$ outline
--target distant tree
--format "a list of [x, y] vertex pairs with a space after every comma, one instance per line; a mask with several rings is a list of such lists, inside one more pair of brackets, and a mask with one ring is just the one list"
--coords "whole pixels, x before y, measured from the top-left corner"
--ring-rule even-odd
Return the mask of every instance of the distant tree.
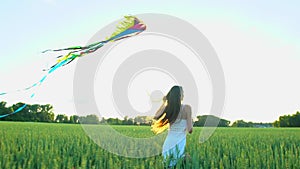
[[298, 110], [295, 114], [291, 115], [284, 115], [279, 117], [279, 120], [276, 120], [273, 124], [274, 127], [300, 127], [300, 113]]
[[[26, 107], [14, 114], [6, 117], [3, 119], [10, 121], [30, 121], [31, 110], [30, 109], [30, 105], [27, 105]], [[12, 112], [17, 111], [18, 110], [26, 104], [24, 103], [18, 102], [20, 103], [15, 104], [10, 107], [9, 106], [10, 112]]]
[[79, 116], [75, 115], [71, 115], [73, 116], [70, 116], [70, 118], [69, 122], [75, 124], [79, 123]]
[[253, 127], [253, 125], [251, 125], [251, 123], [246, 122], [242, 120], [239, 120], [235, 121], [232, 125], [232, 127]]
[[[4, 109], [7, 109], [6, 106], [7, 103], [3, 101], [0, 102], [0, 113], [2, 113], [2, 109], [4, 111]], [[3, 109], [3, 108], [5, 108]]]
[[292, 117], [289, 115], [283, 115], [285, 116], [281, 116], [280, 115], [279, 120], [280, 127], [289, 127], [290, 125], [289, 119]]
[[[6, 105], [7, 103], [3, 101], [1, 102], [0, 103], [0, 115], [8, 114], [11, 113], [10, 109], [6, 107]], [[1, 118], [0, 120], [4, 120], [2, 121], [6, 120], [7, 117], [3, 117], [5, 118]]]
[[230, 121], [224, 119], [220, 119], [218, 126], [219, 127], [229, 127]]
[[277, 120], [273, 123], [273, 127], [280, 127], [280, 124], [278, 120]]
[[79, 117], [79, 122], [82, 124], [99, 124], [99, 117], [97, 115], [91, 114], [92, 115], [88, 115], [84, 117], [84, 116]]
[[300, 113], [298, 110], [295, 115], [293, 117], [295, 121], [295, 126], [293, 127], [300, 127]]
[[[228, 127], [230, 123], [230, 121], [223, 119], [219, 119], [221, 118], [211, 115], [204, 115], [202, 116], [197, 116], [197, 121], [195, 121], [194, 126], [197, 126], [201, 127], [205, 125], [208, 126], [214, 126], [215, 122], [218, 122], [217, 126], [220, 127]], [[207, 120], [207, 119], [209, 119], [208, 123]], [[208, 124], [205, 124], [206, 123]]]
[[288, 127], [300, 127], [300, 112], [297, 111], [295, 115], [294, 113], [289, 120], [289, 122], [290, 126]]
[[68, 116], [67, 116], [64, 114], [58, 114], [56, 117], [55, 122], [62, 123], [67, 123], [68, 121]]
[[236, 121], [230, 126], [235, 127], [248, 127], [263, 128], [272, 127], [272, 123], [265, 123], [259, 122], [261, 123], [253, 122], [247, 122], [243, 120], [238, 120]]
[[109, 124], [114, 125], [121, 125], [123, 123], [122, 120], [121, 120], [117, 118], [109, 118], [105, 121]]
[[134, 123], [134, 124], [139, 125], [151, 125], [151, 124], [153, 117], [147, 116], [137, 116], [133, 119]]
[[134, 124], [134, 120], [131, 118], [129, 118], [126, 123], [126, 125], [133, 125]]
[[128, 118], [128, 116], [125, 116], [123, 121], [122, 124], [125, 125], [133, 125], [134, 124], [134, 120], [132, 118]]
[[105, 124], [106, 123], [106, 119], [103, 117], [101, 117], [101, 121], [99, 118], [100, 122], [98, 123], [102, 124]]
[[52, 105], [48, 104], [44, 105], [34, 105], [30, 106], [31, 114], [35, 115], [34, 116], [34, 120], [40, 122], [53, 122], [54, 120], [54, 116], [53, 109]]

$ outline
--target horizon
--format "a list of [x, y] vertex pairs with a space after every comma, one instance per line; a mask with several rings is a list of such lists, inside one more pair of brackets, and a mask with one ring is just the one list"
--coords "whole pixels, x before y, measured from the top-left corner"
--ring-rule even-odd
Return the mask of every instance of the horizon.
[[[64, 115], [68, 117], [69, 119], [71, 116], [75, 116], [75, 115], [79, 117], [83, 117], [89, 115], [95, 115], [100, 119], [98, 120], [105, 119], [113, 118], [115, 119], [124, 120], [125, 117], [130, 118], [128, 119], [133, 119], [137, 117], [154, 117], [154, 115], [149, 115], [151, 116], [145, 115], [128, 116], [121, 117], [121, 118], [117, 116], [99, 116], [99, 114], [95, 113], [88, 114], [80, 116], [79, 114], [59, 114], [55, 112], [53, 112], [54, 114], [54, 119], [59, 115]], [[231, 125], [235, 122], [239, 120], [242, 120], [246, 122], [261, 123], [273, 123], [276, 121], [268, 121], [264, 122], [258, 121], [248, 121], [244, 119], [240, 119], [234, 120], [228, 119], [214, 115], [210, 114], [202, 114], [197, 116], [211, 116], [219, 118], [221, 121], [221, 119], [230, 121], [230, 125]], [[292, 115], [300, 111], [297, 111], [293, 113], [290, 113], [282, 115], [282, 116], [287, 115]], [[193, 120], [194, 122], [198, 120], [198, 118], [197, 117], [193, 117]], [[275, 120], [279, 120], [279, 118]], [[22, 122], [21, 120], [20, 122]]]

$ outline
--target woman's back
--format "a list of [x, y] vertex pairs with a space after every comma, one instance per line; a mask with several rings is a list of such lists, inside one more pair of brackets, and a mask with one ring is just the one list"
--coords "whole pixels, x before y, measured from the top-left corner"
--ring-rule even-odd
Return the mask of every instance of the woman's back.
[[187, 125], [187, 117], [185, 112], [184, 111], [184, 106], [182, 103], [180, 111], [176, 120], [173, 124], [170, 125], [169, 132], [181, 132], [185, 133]]

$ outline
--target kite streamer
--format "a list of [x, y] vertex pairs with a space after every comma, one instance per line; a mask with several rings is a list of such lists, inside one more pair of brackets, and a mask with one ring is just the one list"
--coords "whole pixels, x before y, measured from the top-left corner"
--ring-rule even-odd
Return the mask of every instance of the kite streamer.
[[[46, 50], [41, 53], [51, 52], [50, 51], [54, 52], [61, 51], [70, 51], [69, 53], [65, 55], [61, 55], [57, 57], [57, 62], [52, 66], [48, 69], [42, 71], [47, 71], [47, 72], [39, 81], [28, 87], [21, 90], [16, 90], [16, 92], [26, 91], [38, 86], [39, 86], [44, 82], [48, 75], [49, 75], [57, 69], [70, 63], [76, 59], [77, 58], [94, 52], [109, 42], [113, 42], [136, 35], [142, 32], [146, 29], [146, 25], [136, 17], [134, 16], [126, 16], [124, 17], [124, 21], [120, 22], [115, 32], [113, 32], [111, 36], [107, 38], [103, 41], [98, 42], [85, 46], [75, 46], [67, 48], [51, 50], [51, 49]], [[16, 110], [11, 113], [2, 115], [0, 115], [0, 118], [2, 118], [16, 113], [21, 111], [22, 110], [26, 107], [26, 104], [23, 105]], [[2, 92], [0, 95], [5, 95], [11, 92]], [[34, 97], [35, 93], [34, 93], [30, 95], [30, 99]]]

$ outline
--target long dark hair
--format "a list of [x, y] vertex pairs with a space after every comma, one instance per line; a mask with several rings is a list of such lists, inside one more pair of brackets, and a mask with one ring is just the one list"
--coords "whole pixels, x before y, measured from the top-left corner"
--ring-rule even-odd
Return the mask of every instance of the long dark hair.
[[168, 127], [165, 127], [172, 124], [176, 121], [176, 120], [180, 111], [181, 105], [181, 100], [183, 91], [181, 86], [173, 86], [165, 97], [166, 97], [167, 105], [164, 110], [162, 114], [158, 117], [152, 126], [152, 131], [156, 133], [160, 133], [161, 132]]

